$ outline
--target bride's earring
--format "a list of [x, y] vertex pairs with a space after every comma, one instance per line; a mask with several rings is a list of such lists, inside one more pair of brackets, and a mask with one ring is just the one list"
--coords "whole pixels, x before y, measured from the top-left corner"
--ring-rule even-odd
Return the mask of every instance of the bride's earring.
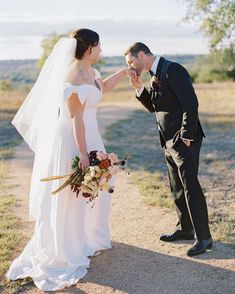
[[92, 52], [91, 55], [90, 55], [92, 60], [94, 60], [94, 56]]

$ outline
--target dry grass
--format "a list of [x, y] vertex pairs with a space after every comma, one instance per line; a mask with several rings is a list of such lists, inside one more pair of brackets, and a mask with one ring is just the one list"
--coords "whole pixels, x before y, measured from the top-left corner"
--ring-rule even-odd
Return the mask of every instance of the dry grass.
[[0, 264], [0, 292], [4, 282], [5, 285], [5, 280], [4, 275], [9, 267], [11, 260], [11, 256], [15, 249], [21, 238], [21, 234], [19, 231], [19, 220], [16, 216], [12, 211], [13, 207], [16, 205], [17, 201], [15, 196], [10, 193], [11, 187], [5, 184], [5, 181], [7, 174], [9, 166], [8, 159], [12, 158], [12, 151], [10, 149], [6, 150], [0, 151], [0, 203]]
[[161, 207], [174, 208], [173, 203], [171, 195], [170, 195], [168, 186], [166, 184], [167, 180], [163, 173], [157, 173], [159, 172], [152, 173], [144, 171], [142, 172], [135, 172], [131, 178], [131, 182], [139, 187], [140, 194], [141, 194], [145, 203], [151, 206], [155, 206], [157, 205]]
[[235, 83], [229, 82], [228, 83], [218, 84], [217, 83], [213, 84], [196, 84], [195, 86], [195, 90], [197, 94], [200, 101], [200, 112], [215, 114], [231, 115], [235, 110], [235, 101], [234, 97], [235, 93]]
[[25, 92], [19, 91], [1, 92], [0, 90], [0, 148], [1, 152], [6, 152], [3, 150], [10, 148], [15, 145], [16, 145], [21, 141], [20, 137], [15, 129], [11, 124], [11, 120], [12, 120], [17, 110], [22, 103], [27, 93]]
[[17, 203], [16, 197], [10, 193], [11, 187], [6, 184], [6, 180], [9, 167], [9, 159], [11, 159], [13, 155], [13, 151], [12, 147], [19, 143], [22, 140], [10, 122], [13, 119], [14, 115], [21, 104], [26, 94], [25, 92], [0, 92], [0, 163], [0, 284], [0, 292], [6, 286], [6, 282], [4, 275], [9, 267], [11, 261], [12, 254], [14, 254], [15, 249], [21, 240], [22, 236], [19, 230], [19, 220], [13, 212], [13, 209]]
[[207, 139], [205, 141], [201, 158], [201, 180], [208, 202], [210, 217], [214, 238], [233, 243], [235, 242], [235, 184], [234, 180], [235, 176], [235, 104], [235, 83], [230, 83], [206, 85], [197, 85], [196, 90], [200, 103], [200, 115], [206, 130]]
[[23, 91], [8, 91], [10, 92], [4, 91], [0, 91], [0, 109], [2, 114], [4, 111], [9, 112], [9, 111], [12, 112], [16, 111], [22, 103], [25, 98], [27, 94], [27, 92]]

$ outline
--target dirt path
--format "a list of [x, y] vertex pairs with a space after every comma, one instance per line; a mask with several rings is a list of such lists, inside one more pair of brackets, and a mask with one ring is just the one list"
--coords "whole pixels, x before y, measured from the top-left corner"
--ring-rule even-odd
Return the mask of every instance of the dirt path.
[[[166, 243], [159, 241], [159, 234], [170, 231], [174, 227], [176, 219], [175, 214], [167, 209], [146, 206], [142, 201], [137, 188], [129, 182], [126, 172], [117, 176], [116, 185], [111, 213], [112, 242], [113, 248], [92, 259], [90, 270], [85, 278], [75, 286], [56, 293], [87, 293], [91, 294], [128, 293], [163, 294], [168, 293], [172, 294], [195, 293], [223, 293], [230, 294], [234, 293], [235, 283], [235, 251], [226, 245], [216, 241], [212, 251], [195, 258], [189, 258], [184, 254], [192, 242], [188, 241], [172, 243]], [[16, 212], [21, 217], [26, 240], [32, 234], [33, 226], [27, 222], [28, 212], [28, 194], [33, 155], [26, 146], [22, 144], [16, 148], [15, 157], [12, 161], [10, 182], [15, 184], [15, 194], [19, 196], [21, 200]], [[117, 104], [115, 105], [103, 105], [99, 112], [100, 130], [104, 132], [106, 126], [118, 120], [129, 116], [133, 110], [133, 105], [122, 106]], [[17, 293], [44, 293], [33, 287], [20, 289]]]

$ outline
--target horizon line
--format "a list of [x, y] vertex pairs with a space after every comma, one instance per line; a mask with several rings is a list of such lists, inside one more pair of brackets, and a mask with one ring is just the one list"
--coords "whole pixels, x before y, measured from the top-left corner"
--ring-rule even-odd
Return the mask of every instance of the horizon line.
[[[171, 54], [155, 54], [153, 55], [160, 56], [158, 55], [163, 56], [202, 56], [209, 55], [209, 53], [173, 53]], [[0, 63], [2, 61], [33, 61], [37, 61], [41, 58], [20, 58], [14, 59], [12, 58], [8, 59], [10, 58], [6, 59], [0, 59]], [[124, 55], [105, 55], [107, 56], [102, 56], [101, 59], [102, 61], [102, 58], [106, 58], [123, 57], [124, 59]]]

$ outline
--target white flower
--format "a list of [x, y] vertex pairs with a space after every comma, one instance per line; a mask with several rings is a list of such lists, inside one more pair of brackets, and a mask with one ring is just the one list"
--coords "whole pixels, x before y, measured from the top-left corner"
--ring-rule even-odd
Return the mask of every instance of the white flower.
[[101, 161], [102, 160], [107, 158], [107, 154], [106, 154], [102, 151], [98, 151], [96, 155], [97, 155], [97, 159]]
[[90, 174], [86, 174], [84, 177], [84, 180], [88, 182], [92, 181], [92, 178]]
[[95, 176], [95, 171], [92, 171], [90, 174], [90, 175], [93, 179]]
[[108, 153], [108, 157], [113, 165], [115, 163], [118, 162], [118, 158], [116, 154], [114, 153], [110, 153], [109, 155]]

